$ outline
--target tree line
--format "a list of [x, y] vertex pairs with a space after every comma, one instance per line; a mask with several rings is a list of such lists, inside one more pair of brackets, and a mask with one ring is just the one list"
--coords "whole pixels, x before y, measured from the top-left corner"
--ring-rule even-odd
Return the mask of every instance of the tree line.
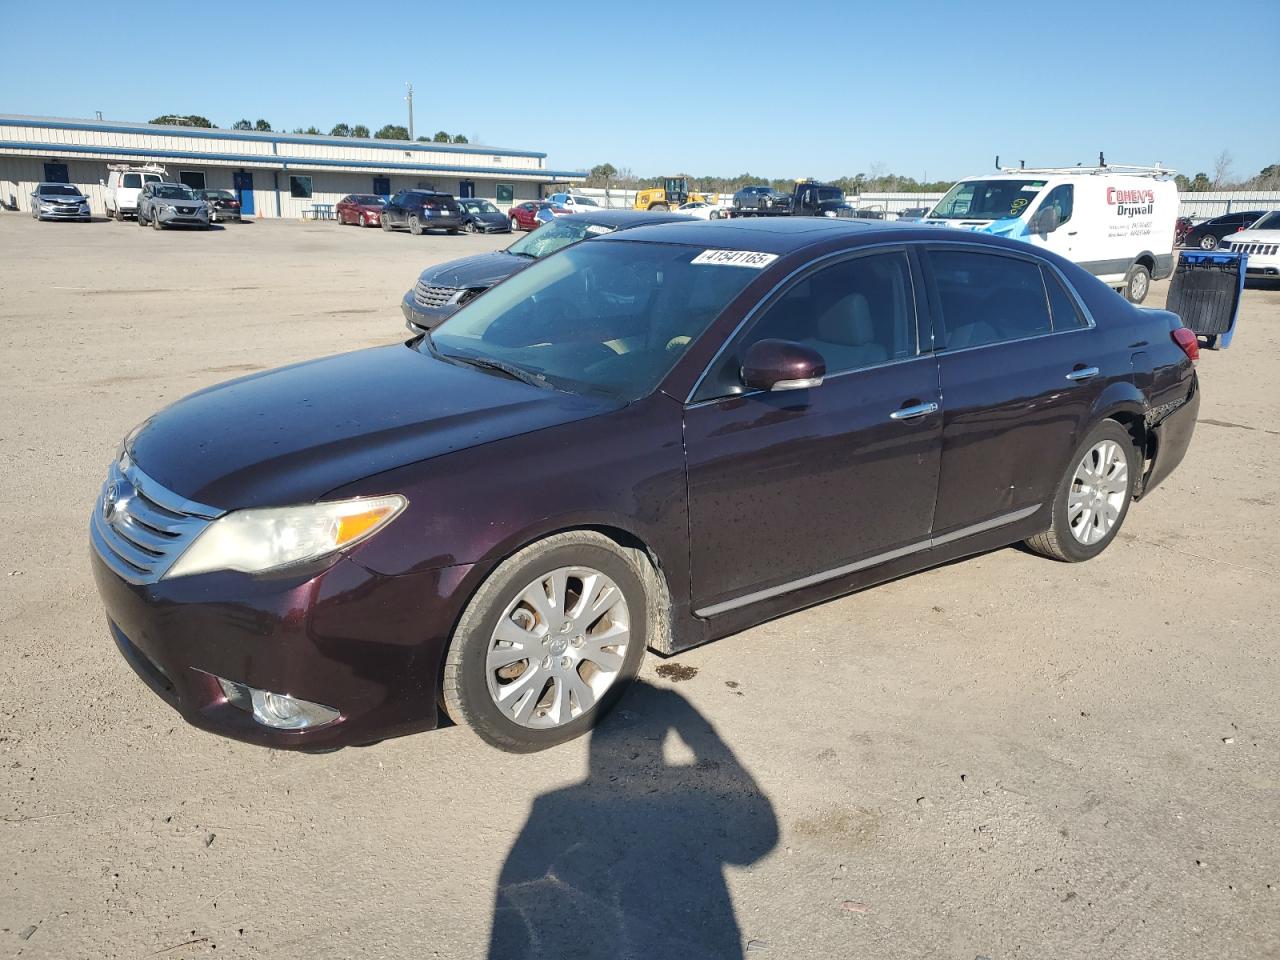
[[[386, 124], [371, 134], [369, 127], [362, 124], [349, 125], [344, 122], [337, 124], [328, 132], [328, 136], [350, 138], [366, 138], [411, 141], [408, 130], [404, 125]], [[197, 115], [171, 115], [154, 118], [152, 124], [186, 126], [218, 129], [215, 125], [205, 117]], [[432, 136], [418, 136], [415, 141], [422, 142], [465, 144], [471, 142], [464, 134], [452, 134], [440, 129]], [[260, 118], [255, 121], [241, 119], [232, 124], [230, 130], [273, 132], [273, 127], [267, 120]], [[323, 131], [315, 126], [304, 128], [298, 127], [289, 132], [294, 134], [323, 135]]]

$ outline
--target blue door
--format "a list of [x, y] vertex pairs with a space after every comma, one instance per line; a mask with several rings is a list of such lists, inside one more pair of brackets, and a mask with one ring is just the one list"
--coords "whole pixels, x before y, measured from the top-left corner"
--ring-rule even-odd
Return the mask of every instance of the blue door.
[[254, 204], [253, 181], [252, 172], [240, 171], [233, 174], [233, 185], [240, 202], [240, 210], [242, 215], [254, 215]]
[[52, 183], [70, 183], [67, 163], [47, 162], [44, 165], [44, 181]]

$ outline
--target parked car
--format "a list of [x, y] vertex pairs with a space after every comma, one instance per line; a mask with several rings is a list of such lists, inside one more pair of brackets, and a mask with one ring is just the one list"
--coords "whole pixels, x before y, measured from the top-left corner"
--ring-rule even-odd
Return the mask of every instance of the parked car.
[[1246, 278], [1280, 278], [1280, 211], [1271, 211], [1254, 221], [1249, 229], [1226, 237], [1223, 244], [1228, 251], [1246, 254]]
[[691, 201], [681, 205], [677, 208], [680, 213], [704, 220], [719, 219], [725, 216], [725, 212], [722, 206], [704, 201]]
[[463, 227], [468, 233], [511, 233], [511, 226], [506, 216], [491, 202], [484, 199], [469, 198], [458, 201], [462, 211]]
[[555, 219], [516, 241], [504, 250], [462, 258], [426, 268], [420, 275], [414, 287], [403, 296], [401, 306], [407, 327], [417, 335], [436, 327], [461, 307], [489, 288], [556, 251], [586, 239], [640, 226], [671, 222], [690, 221], [689, 217], [676, 213], [598, 208], [572, 217]]
[[150, 225], [157, 230], [172, 226], [193, 226], [208, 229], [210, 224], [209, 207], [205, 201], [197, 197], [192, 189], [181, 183], [159, 182], [145, 184], [137, 199], [136, 217], [140, 226]]
[[572, 211], [565, 207], [558, 206], [548, 201], [529, 201], [513, 206], [510, 210], [509, 216], [512, 230], [533, 230], [545, 223], [549, 222], [558, 217], [571, 215]]
[[227, 221], [242, 222], [241, 204], [237, 196], [231, 191], [223, 189], [204, 189], [194, 191], [195, 196], [205, 201], [208, 207], [210, 222]]
[[921, 220], [929, 211], [929, 207], [910, 207], [899, 211], [897, 215], [898, 220], [903, 221], [912, 222]]
[[[667, 655], [878, 582], [1020, 541], [1058, 561], [1088, 561], [1114, 541], [1134, 500], [1147, 497], [1183, 458], [1199, 408], [1195, 336], [1169, 311], [1135, 308], [1069, 260], [1017, 240], [882, 222], [786, 219], [655, 225], [617, 232], [550, 255], [468, 304], [429, 336], [259, 373], [203, 390], [154, 414], [126, 437], [91, 516], [92, 566], [115, 644], [140, 677], [192, 724], [234, 738], [292, 750], [326, 750], [437, 727], [442, 712], [504, 750], [539, 750], [589, 731], [635, 677], [647, 645]], [[1063, 573], [1066, 594], [1123, 588]]]
[[462, 226], [461, 210], [455, 198], [451, 194], [417, 189], [401, 190], [382, 207], [380, 222], [382, 229], [389, 232], [396, 229], [405, 228], [416, 237], [431, 229], [443, 229], [452, 234], [458, 233]]
[[1208, 219], [1192, 226], [1185, 236], [1183, 243], [1187, 246], [1197, 246], [1205, 250], [1214, 250], [1219, 246], [1223, 239], [1230, 235], [1249, 228], [1252, 224], [1264, 215], [1266, 211], [1254, 210], [1252, 211], [1239, 211]]
[[128, 216], [135, 216], [138, 203], [138, 196], [145, 185], [164, 181], [165, 168], [152, 164], [140, 166], [114, 165], [109, 166], [107, 181], [103, 182], [105, 211], [107, 216], [121, 222]]
[[580, 212], [588, 210], [602, 209], [601, 205], [595, 200], [584, 195], [562, 192], [553, 194], [545, 198], [550, 202], [574, 212]]
[[40, 182], [31, 195], [31, 216], [39, 221], [49, 219], [91, 221], [90, 201], [75, 186], [63, 183]]
[[742, 188], [733, 194], [732, 202], [735, 212], [790, 212], [791, 196], [766, 185], [750, 185]]
[[370, 194], [349, 194], [341, 199], [335, 206], [335, 216], [339, 224], [354, 224], [363, 227], [380, 226], [383, 208], [387, 202], [383, 197]]

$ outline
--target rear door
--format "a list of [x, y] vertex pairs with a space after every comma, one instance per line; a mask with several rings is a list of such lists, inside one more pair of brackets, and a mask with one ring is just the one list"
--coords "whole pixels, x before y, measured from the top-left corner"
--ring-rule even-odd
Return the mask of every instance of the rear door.
[[[936, 364], [916, 310], [916, 280], [908, 251], [898, 246], [826, 261], [797, 276], [739, 333], [707, 371], [685, 411], [693, 602], [698, 615], [710, 616], [851, 572], [850, 564], [870, 566], [891, 558], [894, 551], [920, 549], [929, 537], [936, 493], [942, 421]], [[780, 392], [744, 392], [739, 373], [744, 352], [756, 341], [775, 338], [799, 342], [821, 353], [828, 364], [826, 378], [818, 387]]]
[[1051, 497], [1105, 384], [1129, 376], [1128, 357], [1108, 358], [1102, 351], [1102, 340], [1079, 301], [1063, 283], [1056, 269], [1033, 256], [973, 245], [931, 245], [927, 254], [941, 389], [945, 404], [934, 537], [958, 536], [1028, 517]]

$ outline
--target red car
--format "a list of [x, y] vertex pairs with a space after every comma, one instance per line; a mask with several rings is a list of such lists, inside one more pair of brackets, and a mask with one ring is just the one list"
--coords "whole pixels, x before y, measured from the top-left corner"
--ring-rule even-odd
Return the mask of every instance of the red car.
[[531, 231], [557, 217], [572, 215], [572, 211], [565, 207], [545, 201], [528, 201], [512, 207], [509, 212], [512, 230], [522, 230]]
[[386, 202], [384, 198], [376, 195], [354, 195], [346, 195], [335, 207], [337, 222], [341, 224], [356, 224], [363, 227], [380, 225], [382, 209]]

